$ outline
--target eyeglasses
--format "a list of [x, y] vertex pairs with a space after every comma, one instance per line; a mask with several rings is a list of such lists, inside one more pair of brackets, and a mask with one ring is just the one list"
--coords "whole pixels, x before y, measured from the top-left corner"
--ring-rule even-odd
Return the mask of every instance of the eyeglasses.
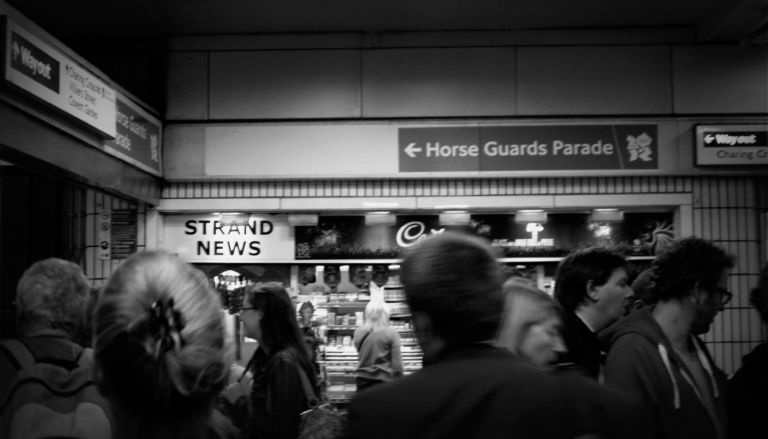
[[721, 306], [728, 304], [731, 300], [734, 294], [724, 288], [718, 288], [715, 290], [719, 293], [720, 297], [720, 301], [719, 302]]

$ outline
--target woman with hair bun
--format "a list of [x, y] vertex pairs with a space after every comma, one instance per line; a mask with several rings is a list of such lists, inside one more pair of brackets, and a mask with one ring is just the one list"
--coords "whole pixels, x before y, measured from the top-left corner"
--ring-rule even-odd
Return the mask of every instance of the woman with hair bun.
[[244, 335], [258, 341], [258, 346], [247, 366], [253, 374], [253, 384], [251, 394], [253, 412], [250, 430], [250, 437], [256, 439], [293, 439], [297, 438], [300, 421], [300, 413], [308, 408], [307, 396], [302, 381], [305, 377], [315, 395], [317, 395], [315, 375], [310, 362], [310, 357], [299, 328], [294, 307], [284, 285], [275, 282], [247, 286], [244, 291], [242, 307], [240, 313], [244, 328]]
[[100, 388], [110, 401], [116, 420], [116, 437], [125, 439], [146, 438], [216, 439], [234, 436], [235, 431], [223, 415], [213, 409], [215, 398], [223, 389], [227, 375], [230, 356], [224, 344], [224, 330], [220, 312], [221, 304], [218, 296], [202, 273], [167, 252], [141, 252], [130, 257], [115, 271], [102, 291], [95, 309], [93, 323], [97, 380]]

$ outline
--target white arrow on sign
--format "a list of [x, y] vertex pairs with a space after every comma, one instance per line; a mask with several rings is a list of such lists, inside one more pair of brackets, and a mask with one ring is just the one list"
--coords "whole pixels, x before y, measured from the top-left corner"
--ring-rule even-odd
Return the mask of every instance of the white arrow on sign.
[[710, 134], [707, 134], [704, 138], [705, 143], [708, 144], [715, 140], [715, 137]]
[[422, 148], [418, 147], [415, 147], [416, 143], [409, 143], [404, 150], [411, 158], [415, 158], [416, 157], [416, 153], [422, 152]]
[[18, 57], [19, 55], [20, 50], [17, 42], [14, 41], [12, 50], [14, 59]]

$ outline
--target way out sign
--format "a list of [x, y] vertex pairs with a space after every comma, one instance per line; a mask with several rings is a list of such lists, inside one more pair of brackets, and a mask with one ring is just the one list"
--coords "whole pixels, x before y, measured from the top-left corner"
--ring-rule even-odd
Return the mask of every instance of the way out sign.
[[751, 125], [696, 125], [696, 165], [747, 165], [768, 166], [768, 125], [755, 124]]

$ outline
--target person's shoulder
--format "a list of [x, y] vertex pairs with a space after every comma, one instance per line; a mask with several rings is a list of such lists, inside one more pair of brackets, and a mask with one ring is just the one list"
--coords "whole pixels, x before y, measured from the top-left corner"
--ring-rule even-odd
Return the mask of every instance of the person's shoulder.
[[391, 337], [397, 337], [399, 336], [399, 332], [394, 328], [390, 326], [389, 326], [382, 328], [382, 331], [386, 336]]
[[294, 352], [292, 348], [284, 348], [274, 353], [271, 360], [272, 363], [281, 364], [298, 364], [297, 356], [298, 354]]

